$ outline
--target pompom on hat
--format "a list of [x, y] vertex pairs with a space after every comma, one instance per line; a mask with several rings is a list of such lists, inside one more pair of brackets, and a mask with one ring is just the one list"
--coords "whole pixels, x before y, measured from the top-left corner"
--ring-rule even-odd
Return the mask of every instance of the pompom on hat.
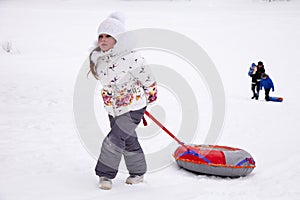
[[106, 34], [111, 36], [115, 39], [118, 40], [118, 35], [125, 32], [125, 16], [123, 13], [119, 12], [114, 12], [110, 14], [107, 19], [106, 19], [99, 25], [97, 33], [98, 33], [98, 37], [102, 34]]

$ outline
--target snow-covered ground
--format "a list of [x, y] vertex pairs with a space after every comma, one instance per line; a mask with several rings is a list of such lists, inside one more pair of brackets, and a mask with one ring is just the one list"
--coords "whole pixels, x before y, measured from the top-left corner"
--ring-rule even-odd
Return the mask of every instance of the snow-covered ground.
[[[300, 3], [295, 0], [269, 3], [265, 1], [253, 0], [233, 0], [175, 1], [65, 0], [8, 0], [0, 0], [0, 144], [0, 200], [8, 200], [59, 199], [63, 200], [118, 199], [170, 199], [174, 200], [191, 199], [300, 199], [299, 185], [300, 181], [299, 133], [300, 125], [299, 83], [300, 27]], [[113, 11], [123, 11], [127, 16], [128, 29], [149, 28], [162, 28], [176, 31], [187, 36], [196, 42], [206, 51], [217, 67], [224, 85], [227, 105], [223, 131], [217, 144], [243, 148], [252, 154], [256, 162], [257, 166], [249, 176], [236, 179], [221, 178], [210, 176], [196, 175], [179, 168], [175, 163], [161, 170], [146, 174], [145, 183], [134, 186], [124, 184], [127, 173], [120, 173], [114, 181], [112, 191], [104, 191], [97, 188], [98, 178], [93, 174], [96, 161], [85, 149], [77, 132], [73, 117], [73, 94], [76, 78], [94, 40], [99, 23]], [[259, 101], [251, 100], [250, 79], [247, 74], [250, 63], [264, 60], [265, 67], [275, 84], [275, 91], [272, 95], [285, 97], [283, 103], [264, 102], [262, 95]], [[199, 137], [192, 142], [200, 145], [203, 141]], [[6, 46], [11, 50], [10, 54], [5, 51]], [[166, 136], [164, 140], [172, 140]]]

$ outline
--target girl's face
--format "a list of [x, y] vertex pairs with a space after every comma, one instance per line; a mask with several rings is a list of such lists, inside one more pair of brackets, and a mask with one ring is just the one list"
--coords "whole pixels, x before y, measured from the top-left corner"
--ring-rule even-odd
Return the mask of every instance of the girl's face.
[[111, 50], [109, 49], [113, 48], [116, 43], [116, 40], [112, 37], [109, 35], [105, 34], [101, 34], [100, 36], [99, 34], [98, 43], [98, 44], [101, 50], [105, 52], [106, 51]]

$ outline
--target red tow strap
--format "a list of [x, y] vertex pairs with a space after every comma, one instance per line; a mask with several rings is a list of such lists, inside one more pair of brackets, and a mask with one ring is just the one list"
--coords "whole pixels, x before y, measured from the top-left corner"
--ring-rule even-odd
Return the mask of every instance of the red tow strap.
[[[147, 111], [145, 111], [145, 114], [152, 120], [162, 129], [169, 135], [179, 144], [185, 148], [185, 149], [190, 150], [190, 148], [189, 148], [174, 135], [165, 127], [152, 115]], [[143, 124], [144, 122], [144, 117], [143, 119]]]
[[144, 116], [142, 119], [144, 127], [145, 126], [149, 125], [148, 124]]

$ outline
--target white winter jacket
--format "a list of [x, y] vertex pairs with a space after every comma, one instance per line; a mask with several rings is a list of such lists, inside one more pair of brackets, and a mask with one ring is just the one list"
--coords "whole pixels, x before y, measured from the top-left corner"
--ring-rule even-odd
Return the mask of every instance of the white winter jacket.
[[104, 102], [104, 106], [108, 113], [113, 116], [118, 116], [127, 112], [140, 109], [155, 101], [157, 98], [157, 91], [155, 78], [153, 76], [150, 69], [146, 64], [144, 59], [138, 52], [134, 51], [120, 53], [116, 53], [114, 49], [104, 52], [103, 52], [97, 48], [90, 54], [90, 64], [94, 67], [101, 85], [103, 86], [101, 94]]

